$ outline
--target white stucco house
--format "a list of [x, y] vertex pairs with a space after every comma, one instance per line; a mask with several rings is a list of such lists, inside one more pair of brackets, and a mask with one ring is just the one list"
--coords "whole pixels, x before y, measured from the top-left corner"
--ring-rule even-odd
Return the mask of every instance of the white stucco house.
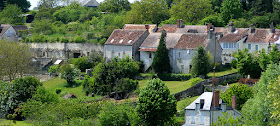
[[0, 22], [0, 40], [7, 39], [5, 40], [12, 41], [18, 41], [18, 40], [20, 36], [18, 31], [21, 30], [25, 30], [29, 29], [25, 26], [13, 26], [9, 24], [1, 24]]
[[214, 123], [215, 123], [218, 118], [218, 116], [222, 116], [224, 112], [226, 112], [230, 115], [231, 113], [233, 117], [236, 118], [241, 116], [241, 113], [237, 110], [235, 109], [236, 105], [236, 96], [233, 96], [232, 99], [232, 107], [227, 106], [219, 97], [219, 91], [215, 91], [213, 96], [213, 92], [205, 92], [202, 94], [193, 102], [188, 106], [185, 109], [185, 122], [183, 126], [209, 126]]
[[135, 61], [139, 61], [140, 59], [140, 55], [139, 48], [149, 34], [148, 30], [147, 29], [143, 30], [131, 29], [118, 29], [114, 30], [110, 37], [109, 37], [104, 45], [104, 56], [106, 61], [109, 61], [115, 57], [122, 58], [128, 56], [134, 60]]

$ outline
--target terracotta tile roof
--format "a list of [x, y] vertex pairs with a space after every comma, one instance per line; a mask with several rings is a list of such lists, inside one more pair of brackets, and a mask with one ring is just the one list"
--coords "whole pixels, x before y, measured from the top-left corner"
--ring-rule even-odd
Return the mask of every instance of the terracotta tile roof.
[[18, 35], [18, 31], [21, 30], [27, 30], [28, 29], [27, 26], [12, 26], [16, 32], [17, 36]]
[[8, 24], [1, 24], [0, 28], [1, 26], [2, 28], [2, 30], [0, 32], [0, 36], [1, 36], [12, 26]]
[[270, 33], [270, 29], [255, 29], [255, 33], [249, 33], [247, 38], [247, 42], [257, 42], [268, 43], [271, 38], [272, 36], [273, 38], [273, 33]]
[[[151, 33], [145, 40], [140, 47], [141, 48], [157, 48], [160, 40], [161, 34], [162, 33]], [[175, 47], [182, 34], [176, 33], [167, 33], [167, 36], [165, 37], [166, 41], [166, 46], [168, 49], [173, 48], [174, 48], [174, 45]]]
[[[146, 29], [145, 24], [125, 24], [123, 28], [124, 29], [141, 29], [145, 30]], [[150, 33], [154, 31], [153, 30], [155, 31], [157, 29], [157, 25], [155, 24], [148, 24], [149, 26], [149, 31]]]
[[133, 29], [135, 30], [129, 29], [115, 29], [111, 35], [107, 40], [105, 44], [122, 45], [132, 45], [147, 31], [145, 30], [137, 30]]
[[182, 28], [177, 29], [176, 33], [207, 33], [207, 25], [186, 25]]
[[228, 33], [230, 34], [226, 34], [220, 39], [218, 40], [221, 42], [237, 42], [246, 36], [248, 35], [246, 34], [240, 34]]
[[276, 42], [280, 44], [279, 41], [280, 43], [280, 30], [279, 29], [275, 29], [275, 33], [273, 34], [268, 42], [271, 43], [275, 43]]
[[175, 24], [166, 24], [162, 25], [162, 27], [158, 28], [157, 32], [160, 33], [164, 30], [168, 33], [175, 33], [177, 29], [177, 25]]
[[207, 38], [207, 34], [197, 34], [193, 33], [195, 34], [183, 34], [179, 40], [177, 44], [174, 48], [179, 49], [194, 49], [198, 47], [199, 46], [207, 47], [206, 46], [208, 41]]
[[156, 52], [157, 48], [142, 48], [138, 51], [143, 51]]

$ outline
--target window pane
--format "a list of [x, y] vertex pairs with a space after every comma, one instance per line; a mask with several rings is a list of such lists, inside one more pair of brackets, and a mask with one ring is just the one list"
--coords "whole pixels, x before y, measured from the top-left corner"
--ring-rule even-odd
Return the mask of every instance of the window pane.
[[256, 51], [258, 51], [258, 45], [255, 46]]
[[251, 49], [251, 44], [248, 44], [248, 49]]

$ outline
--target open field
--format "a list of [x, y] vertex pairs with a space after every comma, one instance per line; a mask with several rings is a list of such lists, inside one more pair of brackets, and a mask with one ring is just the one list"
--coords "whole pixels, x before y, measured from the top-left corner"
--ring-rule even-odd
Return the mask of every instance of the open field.
[[2, 119], [0, 119], [0, 126], [32, 126], [32, 123], [28, 123], [27, 121], [17, 121]]

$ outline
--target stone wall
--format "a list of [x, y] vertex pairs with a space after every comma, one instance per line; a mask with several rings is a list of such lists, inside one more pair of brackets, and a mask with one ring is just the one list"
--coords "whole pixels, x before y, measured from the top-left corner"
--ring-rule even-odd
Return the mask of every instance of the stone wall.
[[[179, 101], [184, 98], [189, 97], [197, 96], [202, 94], [204, 91], [204, 86], [206, 85], [210, 85], [212, 79], [206, 79], [206, 80], [199, 82], [193, 86], [183, 91], [173, 94], [177, 101]], [[223, 75], [225, 76], [216, 77], [218, 81], [217, 84], [217, 85], [225, 81], [227, 81], [237, 78], [241, 78], [240, 74], [238, 73], [232, 73], [234, 74]]]
[[33, 53], [36, 58], [52, 58], [63, 59], [76, 58], [82, 56], [87, 56], [92, 52], [97, 52], [102, 54], [103, 56], [104, 50], [104, 49], [103, 45], [96, 44], [92, 43], [28, 43], [28, 44], [31, 48]]

